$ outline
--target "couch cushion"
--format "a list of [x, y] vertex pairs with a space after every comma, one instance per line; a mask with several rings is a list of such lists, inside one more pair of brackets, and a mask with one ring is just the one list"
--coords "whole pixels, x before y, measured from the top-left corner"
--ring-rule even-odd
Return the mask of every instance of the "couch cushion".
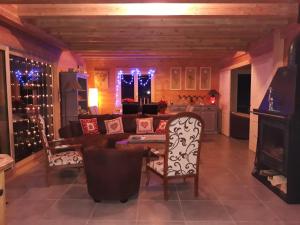
[[81, 154], [77, 151], [65, 151], [67, 152], [63, 152], [55, 154], [49, 157], [49, 166], [55, 166], [72, 165], [78, 165], [83, 163], [83, 159]]
[[80, 122], [78, 121], [69, 121], [71, 129], [72, 137], [78, 137], [83, 135], [83, 134]]
[[79, 137], [74, 138], [74, 141], [72, 143], [76, 144], [80, 144], [84, 147], [94, 146], [101, 147], [107, 147], [108, 139], [107, 140], [107, 135], [101, 134], [93, 134], [89, 135], [83, 135]]
[[155, 129], [155, 133], [161, 134], [165, 134], [166, 132], [166, 125], [168, 120], [160, 120], [160, 122], [156, 130]]
[[161, 120], [170, 120], [168, 119], [172, 117], [172, 115], [165, 114], [167, 115], [159, 115], [152, 117], [154, 118], [153, 123], [154, 130], [156, 130], [158, 127]]
[[80, 119], [81, 126], [83, 133], [83, 134], [87, 135], [92, 134], [99, 134], [99, 132], [97, 120], [96, 118], [92, 118], [90, 119]]
[[120, 117], [118, 117], [118, 118], [110, 120], [106, 120], [104, 121], [105, 123], [106, 128], [107, 132], [107, 134], [115, 134], [124, 133], [122, 118]]
[[149, 117], [151, 118], [137, 118], [136, 120], [137, 126], [136, 133], [139, 134], [146, 134], [155, 132], [153, 130], [153, 117]]
[[124, 131], [126, 133], [134, 133], [132, 134], [136, 133], [136, 121], [137, 115], [131, 115], [127, 114], [129, 115], [122, 115], [122, 119]]
[[103, 121], [108, 120], [114, 119], [114, 116], [110, 114], [104, 114], [102, 115], [97, 115], [97, 118], [96, 116], [98, 123], [98, 125], [100, 129], [100, 131], [102, 134], [106, 134], [107, 132], [105, 124], [105, 122]]

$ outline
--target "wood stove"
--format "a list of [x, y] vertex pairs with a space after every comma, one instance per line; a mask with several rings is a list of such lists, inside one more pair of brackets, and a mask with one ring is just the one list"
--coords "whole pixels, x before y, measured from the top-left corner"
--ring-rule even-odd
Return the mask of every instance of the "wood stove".
[[[300, 72], [300, 36], [298, 36], [292, 44], [290, 49], [289, 62], [288, 66], [279, 68], [276, 73], [258, 109], [254, 109], [253, 113], [258, 115], [258, 139], [255, 164], [253, 175], [288, 203], [300, 203]], [[284, 191], [276, 186], [271, 184], [270, 179], [273, 176], [279, 176], [286, 181], [286, 188]]]

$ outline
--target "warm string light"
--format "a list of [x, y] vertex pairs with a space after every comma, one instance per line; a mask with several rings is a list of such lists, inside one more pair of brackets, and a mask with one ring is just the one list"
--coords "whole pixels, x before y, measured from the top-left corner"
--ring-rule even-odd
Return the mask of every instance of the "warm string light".
[[[30, 114], [33, 111], [38, 110], [43, 116], [45, 120], [47, 137], [51, 140], [54, 136], [53, 129], [53, 115], [52, 92], [53, 85], [52, 82], [51, 65], [49, 64], [15, 56], [11, 56], [10, 60], [11, 62], [11, 76], [15, 77], [12, 81], [11, 86], [12, 88], [19, 87], [21, 91], [19, 96], [12, 96], [12, 100], [17, 103], [19, 101], [25, 106], [16, 105], [13, 109], [14, 113]], [[42, 143], [38, 134], [38, 129], [37, 122], [34, 117], [23, 119], [21, 115], [20, 119], [14, 119], [14, 129], [15, 145], [14, 143], [16, 153], [20, 152], [21, 157], [33, 151], [36, 151], [42, 148]]]

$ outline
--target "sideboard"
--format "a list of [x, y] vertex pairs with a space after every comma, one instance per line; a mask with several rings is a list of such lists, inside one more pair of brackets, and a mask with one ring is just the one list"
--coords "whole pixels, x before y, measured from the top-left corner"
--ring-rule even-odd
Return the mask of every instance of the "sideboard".
[[[195, 105], [194, 104], [192, 113], [193, 112], [201, 116], [202, 119], [204, 120], [205, 126], [204, 132], [207, 134], [213, 134], [218, 133], [218, 107], [215, 105]], [[168, 111], [171, 113], [185, 112], [187, 107], [187, 105], [174, 105], [174, 104], [168, 106]]]

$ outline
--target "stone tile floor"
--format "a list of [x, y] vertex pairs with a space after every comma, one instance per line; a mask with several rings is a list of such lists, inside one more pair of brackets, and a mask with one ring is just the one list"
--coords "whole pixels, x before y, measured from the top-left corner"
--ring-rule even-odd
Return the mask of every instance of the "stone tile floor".
[[248, 142], [228, 138], [221, 135], [205, 136], [202, 147], [200, 171], [199, 198], [195, 199], [193, 195], [193, 181], [188, 179], [185, 184], [181, 179], [173, 182], [170, 186], [170, 201], [163, 201], [162, 181], [154, 175], [151, 176], [150, 185], [146, 188], [143, 175], [139, 195], [132, 198], [127, 203], [111, 202], [94, 203], [87, 193], [84, 172], [76, 170], [62, 170], [51, 174], [51, 186], [47, 187], [45, 181], [45, 171], [42, 160], [38, 160], [33, 166], [19, 170], [12, 177], [8, 177], [7, 190], [7, 221], [8, 225], [133, 225], [254, 225], [300, 225], [300, 205], [288, 205], [281, 200], [250, 175], [253, 165], [254, 153], [248, 150]]

